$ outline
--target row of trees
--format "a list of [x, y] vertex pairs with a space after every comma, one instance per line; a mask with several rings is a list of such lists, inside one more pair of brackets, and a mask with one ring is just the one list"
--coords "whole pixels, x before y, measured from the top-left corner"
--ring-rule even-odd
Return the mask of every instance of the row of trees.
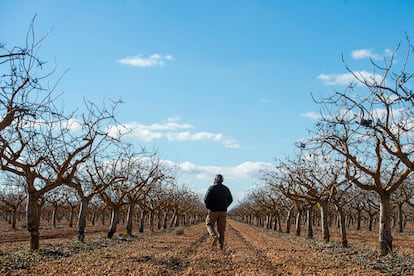
[[[86, 211], [89, 204], [98, 196], [112, 212], [109, 238], [116, 230], [120, 209], [129, 204], [131, 218], [136, 205], [141, 205], [142, 209], [160, 210], [160, 203], [166, 211], [174, 209], [176, 213], [183, 212], [197, 204], [195, 195], [183, 190], [178, 193], [167, 192], [177, 186], [174, 170], [162, 163], [156, 152], [143, 149], [137, 151], [120, 137], [125, 130], [117, 132], [113, 126], [117, 124], [114, 114], [120, 101], [108, 101], [101, 106], [89, 101], [84, 100], [84, 107], [68, 113], [58, 105], [58, 98], [54, 90], [58, 82], [51, 84], [54, 68], [50, 68], [37, 55], [44, 37], [39, 40], [35, 39], [33, 22], [27, 34], [25, 46], [9, 48], [4, 44], [0, 44], [0, 114], [0, 163], [2, 187], [2, 202], [12, 210], [24, 202], [26, 206], [26, 225], [30, 235], [30, 249], [39, 249], [39, 230], [42, 207], [46, 201], [55, 202], [60, 200], [75, 201], [69, 191], [76, 191], [76, 197], [79, 201], [78, 225], [79, 237], [83, 241], [86, 222]], [[182, 203], [187, 205], [177, 205], [177, 198], [185, 199]]]
[[[150, 231], [158, 230], [176, 226], [199, 222], [205, 216], [205, 209], [197, 195], [186, 187], [180, 187], [172, 183], [164, 183], [160, 181], [152, 185], [148, 185], [141, 191], [139, 200], [130, 200], [137, 191], [133, 190], [122, 199], [113, 189], [109, 189], [92, 197], [88, 203], [84, 204], [76, 190], [66, 186], [59, 187], [42, 196], [40, 216], [43, 221], [54, 228], [65, 223], [71, 228], [77, 223], [79, 240], [83, 241], [85, 237], [85, 227], [88, 220], [93, 226], [99, 220], [102, 225], [107, 225], [110, 217], [109, 224], [108, 237], [112, 237], [116, 230], [118, 222], [124, 223], [126, 235], [132, 235], [134, 221], [137, 225], [136, 230], [144, 233], [144, 225], [148, 226]], [[23, 183], [11, 182], [16, 180], [11, 178], [5, 179], [8, 183], [1, 183], [2, 187], [8, 187], [0, 192], [0, 216], [9, 223], [12, 229], [17, 229], [17, 223], [23, 219], [25, 214], [26, 196]], [[111, 199], [109, 205], [103, 198], [109, 195]]]
[[[374, 225], [379, 225], [380, 206], [377, 195], [371, 191], [364, 191], [349, 182], [336, 185], [338, 176], [333, 169], [326, 166], [326, 160], [315, 159], [290, 160], [280, 164], [276, 169], [264, 172], [262, 185], [252, 190], [236, 208], [232, 210], [231, 215], [244, 222], [261, 226], [277, 231], [291, 233], [292, 224], [296, 225], [293, 233], [300, 236], [302, 232], [302, 225], [306, 224], [306, 235], [309, 239], [314, 237], [314, 225], [320, 226], [322, 238], [326, 241], [330, 241], [330, 227], [339, 228], [341, 242], [344, 247], [348, 247], [347, 229], [361, 230], [363, 226], [372, 232]], [[414, 188], [411, 184], [413, 180], [412, 175], [406, 184], [402, 185], [390, 198], [391, 216], [391, 227], [394, 231], [402, 233], [408, 222], [414, 223]]]
[[[275, 168], [265, 172], [263, 178], [264, 192], [260, 189], [252, 193], [247, 202], [258, 201], [268, 208], [287, 205], [286, 200], [293, 202], [299, 215], [305, 207], [310, 211], [315, 204], [319, 206], [324, 239], [329, 240], [327, 220], [330, 207], [337, 212], [343, 237], [343, 245], [347, 244], [345, 232], [345, 210], [363, 198], [368, 198], [372, 203], [363, 202], [378, 210], [379, 222], [379, 245], [381, 254], [385, 255], [392, 251], [392, 215], [396, 205], [400, 213], [403, 204], [413, 205], [414, 135], [414, 121], [413, 66], [411, 55], [414, 49], [410, 39], [406, 36], [406, 48], [404, 52], [399, 44], [389, 57], [384, 57], [383, 62], [379, 63], [372, 59], [371, 64], [373, 68], [372, 74], [365, 71], [354, 71], [344, 62], [346, 68], [353, 81], [342, 91], [334, 90], [329, 97], [313, 97], [321, 107], [320, 118], [310, 133], [311, 137], [298, 143], [298, 152], [296, 156], [277, 161]], [[259, 197], [263, 193], [266, 197]]]

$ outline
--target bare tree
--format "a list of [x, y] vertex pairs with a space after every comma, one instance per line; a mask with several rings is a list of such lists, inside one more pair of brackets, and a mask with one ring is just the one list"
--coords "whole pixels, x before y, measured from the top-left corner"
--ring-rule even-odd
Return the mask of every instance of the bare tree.
[[337, 180], [341, 177], [338, 173], [341, 168], [337, 167], [338, 169], [336, 173], [333, 169], [332, 173], [335, 179], [330, 187], [330, 201], [335, 207], [338, 216], [340, 233], [341, 237], [342, 244], [343, 248], [348, 246], [348, 242], [346, 230], [346, 222], [345, 213], [344, 209], [353, 201], [360, 195], [359, 191], [355, 191], [353, 186], [347, 179]]
[[8, 213], [9, 218], [9, 222], [11, 225], [12, 229], [16, 229], [16, 226], [18, 215], [23, 204], [26, 199], [26, 194], [24, 190], [24, 183], [22, 183], [23, 178], [5, 172], [1, 172], [1, 178], [0, 187], [2, 187], [0, 193], [0, 205], [2, 210], [6, 213]]
[[117, 225], [119, 221], [120, 212], [122, 207], [127, 204], [127, 195], [133, 191], [135, 187], [130, 184], [130, 177], [133, 173], [132, 169], [135, 161], [132, 155], [123, 155], [115, 162], [107, 162], [102, 168], [102, 172], [96, 171], [98, 178], [96, 182], [94, 182], [95, 187], [105, 187], [105, 189], [95, 188], [95, 190], [99, 190], [100, 197], [111, 210], [111, 220], [109, 230], [107, 236], [108, 238], [112, 238], [117, 229]]
[[73, 227], [76, 209], [80, 206], [79, 200], [77, 196], [77, 194], [75, 190], [68, 187], [64, 192], [63, 201], [63, 206], [65, 211], [65, 215], [67, 219], [69, 227]]
[[[41, 42], [47, 37], [45, 36], [38, 40], [35, 39], [34, 25], [35, 19], [34, 17], [26, 35], [26, 44], [21, 47], [16, 46], [8, 49], [4, 43], [0, 43], [0, 72], [2, 72], [0, 78], [0, 134], [6, 129], [15, 127], [15, 120], [31, 120], [35, 119], [37, 115], [49, 111], [48, 104], [50, 101], [50, 92], [43, 88], [41, 83], [50, 76], [53, 70], [45, 73], [45, 62], [40, 59], [37, 55]], [[3, 144], [9, 141], [0, 136], [0, 142]]]
[[27, 224], [31, 239], [30, 249], [38, 249], [39, 243], [39, 231], [40, 219], [39, 200], [48, 192], [64, 184], [70, 183], [75, 175], [80, 164], [84, 163], [99, 147], [100, 143], [107, 137], [107, 135], [100, 124], [104, 121], [112, 119], [112, 114], [103, 111], [96, 114], [93, 110], [89, 109], [92, 121], [86, 120], [77, 122], [81, 127], [82, 131], [73, 132], [67, 122], [62, 119], [60, 115], [59, 121], [52, 120], [33, 123], [29, 124], [22, 122], [12, 131], [9, 132], [9, 142], [3, 147], [1, 163], [2, 169], [24, 177], [26, 181], [26, 190], [28, 195], [26, 212]]
[[[26, 40], [26, 47], [20, 48], [15, 48], [0, 55], [0, 66], [9, 68], [9, 73], [3, 74], [1, 79], [0, 111], [4, 113], [0, 128], [0, 163], [1, 169], [18, 175], [25, 179], [25, 187], [27, 194], [26, 223], [30, 236], [30, 249], [39, 249], [40, 209], [43, 195], [61, 185], [71, 182], [80, 164], [84, 162], [98, 149], [100, 144], [108, 137], [105, 127], [114, 120], [113, 111], [115, 104], [109, 110], [105, 107], [101, 108], [90, 102], [85, 102], [85, 112], [72, 113], [65, 116], [63, 110], [56, 108], [52, 94], [55, 86], [44, 89], [41, 84], [50, 74], [35, 73], [34, 70], [44, 65], [36, 56], [40, 41], [34, 41], [33, 22]], [[3, 44], [1, 48], [5, 52]]]
[[129, 183], [131, 191], [127, 196], [128, 211], [127, 224], [127, 231], [130, 236], [132, 232], [132, 215], [137, 203], [140, 207], [141, 211], [139, 225], [139, 232], [144, 232], [144, 223], [146, 212], [147, 214], [148, 202], [147, 197], [154, 187], [171, 177], [168, 174], [167, 169], [163, 167], [157, 152], [149, 152], [144, 149], [143, 148], [141, 156], [136, 156]]
[[67, 188], [63, 186], [60, 186], [50, 191], [44, 195], [44, 199], [47, 206], [48, 205], [52, 212], [51, 217], [52, 223], [52, 225], [55, 229], [57, 226], [57, 220], [61, 220], [59, 219], [58, 218], [58, 212], [64, 204], [64, 195], [65, 193], [64, 188]]
[[126, 179], [126, 175], [122, 170], [118, 170], [124, 163], [125, 159], [128, 155], [129, 145], [121, 143], [119, 140], [108, 139], [105, 144], [105, 150], [97, 152], [82, 165], [72, 179], [72, 181], [68, 181], [67, 185], [75, 189], [80, 199], [80, 205], [77, 224], [78, 230], [78, 241], [84, 241], [85, 237], [85, 233], [87, 213], [88, 206], [92, 199], [101, 193], [111, 185], [118, 182]]
[[331, 174], [331, 169], [329, 165], [329, 157], [315, 153], [305, 154], [302, 153], [294, 159], [289, 159], [285, 162], [280, 161], [280, 164], [271, 172], [269, 172], [267, 182], [268, 183], [281, 191], [285, 196], [294, 201], [297, 207], [299, 217], [306, 206], [309, 207], [317, 203], [320, 210], [322, 225], [322, 231], [324, 241], [330, 241], [330, 236], [328, 224], [328, 205], [330, 197], [330, 190], [332, 185], [336, 184], [336, 180], [335, 176]]
[[411, 89], [414, 72], [410, 71], [409, 62], [413, 47], [407, 36], [408, 44], [406, 54], [397, 62], [396, 58], [400, 48], [400, 44], [389, 58], [384, 58], [383, 64], [378, 64], [372, 59], [373, 72], [368, 74], [353, 71], [345, 64], [348, 71], [355, 79], [343, 92], [335, 91], [332, 96], [316, 100], [322, 107], [322, 119], [316, 124], [312, 141], [328, 147], [341, 155], [344, 162], [347, 177], [361, 189], [375, 192], [378, 197], [380, 209], [379, 238], [380, 255], [385, 255], [392, 252], [391, 211], [390, 197], [409, 176], [413, 170], [414, 166], [413, 127], [413, 110], [414, 97]]
[[392, 196], [391, 199], [392, 201], [395, 205], [397, 209], [398, 227], [398, 232], [403, 234], [404, 230], [405, 223], [404, 206], [408, 204], [409, 204], [409, 200], [414, 196], [414, 185], [412, 185], [414, 178], [414, 174], [411, 174], [409, 178], [404, 182]]

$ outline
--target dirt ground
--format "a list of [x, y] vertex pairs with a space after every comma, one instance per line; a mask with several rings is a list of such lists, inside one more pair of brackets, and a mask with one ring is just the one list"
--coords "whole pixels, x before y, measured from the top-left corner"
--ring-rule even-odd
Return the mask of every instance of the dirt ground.
[[394, 234], [395, 253], [381, 258], [375, 250], [377, 242], [376, 232], [349, 232], [350, 247], [344, 249], [340, 246], [337, 231], [332, 231], [332, 243], [323, 243], [315, 230], [315, 238], [311, 240], [291, 234], [279, 233], [229, 220], [226, 233], [226, 245], [224, 250], [212, 247], [204, 225], [200, 224], [153, 233], [147, 231], [132, 237], [117, 235], [111, 240], [104, 238], [106, 227], [98, 226], [88, 228], [87, 241], [83, 243], [76, 242], [76, 230], [63, 227], [60, 229], [42, 228], [43, 237], [40, 250], [32, 252], [27, 249], [27, 231], [15, 231], [3, 229], [0, 244], [0, 275], [414, 275], [414, 235], [412, 227], [405, 234]]

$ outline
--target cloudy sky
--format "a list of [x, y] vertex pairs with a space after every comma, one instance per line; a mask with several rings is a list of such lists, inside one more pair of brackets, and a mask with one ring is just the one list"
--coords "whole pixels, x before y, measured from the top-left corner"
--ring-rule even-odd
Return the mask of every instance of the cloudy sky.
[[260, 170], [273, 166], [274, 160], [293, 153], [295, 142], [307, 136], [319, 114], [319, 106], [313, 102], [311, 94], [327, 94], [344, 86], [354, 79], [346, 70], [341, 58], [356, 72], [364, 76], [370, 76], [374, 73], [368, 59], [380, 61], [387, 57], [404, 38], [406, 33], [412, 38], [414, 34], [412, 15], [414, 11], [414, 1], [358, 0], [225, 0], [163, 0], [75, 0], [71, 1], [41, 0], [0, 0], [0, 42], [9, 47], [23, 45], [30, 22], [36, 14], [35, 35], [39, 38], [47, 34], [38, 54], [55, 69], [55, 77], [64, 75], [57, 88], [67, 111], [80, 107], [84, 98], [101, 104], [106, 99], [120, 99], [124, 102], [116, 113], [121, 126], [111, 126], [111, 131], [130, 129], [128, 136], [137, 146], [156, 147], [162, 158], [181, 167], [180, 182], [203, 194], [217, 173], [223, 174], [225, 182], [238, 200], [257, 183]]

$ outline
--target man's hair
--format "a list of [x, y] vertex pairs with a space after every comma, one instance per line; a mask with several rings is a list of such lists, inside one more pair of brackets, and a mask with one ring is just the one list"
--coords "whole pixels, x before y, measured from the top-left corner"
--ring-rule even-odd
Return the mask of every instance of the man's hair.
[[223, 181], [223, 176], [221, 174], [217, 174], [214, 179], [214, 183], [220, 183], [220, 185]]

